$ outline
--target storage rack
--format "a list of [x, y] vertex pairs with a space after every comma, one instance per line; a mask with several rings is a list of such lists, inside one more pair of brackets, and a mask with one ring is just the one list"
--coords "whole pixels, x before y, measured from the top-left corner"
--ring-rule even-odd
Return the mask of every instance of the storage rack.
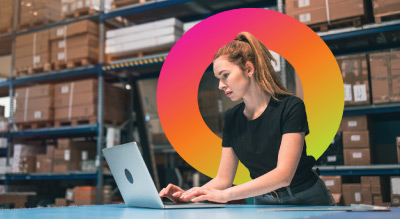
[[[277, 5], [275, 1], [266, 2], [259, 0], [255, 0], [250, 3], [241, 0], [212, 2], [204, 0], [198, 0], [150, 1], [142, 4], [132, 5], [116, 9], [109, 12], [104, 12], [104, 1], [102, 0], [100, 12], [94, 14], [66, 20], [61, 22], [27, 30], [17, 31], [16, 26], [18, 22], [15, 15], [12, 33], [0, 34], [0, 40], [12, 40], [12, 63], [10, 80], [0, 81], [0, 88], [8, 88], [8, 94], [12, 103], [14, 88], [17, 85], [78, 77], [79, 76], [97, 76], [99, 82], [98, 115], [98, 120], [96, 125], [81, 125], [68, 127], [44, 128], [19, 131], [15, 131], [11, 130], [7, 133], [0, 133], [0, 135], [8, 138], [8, 148], [0, 150], [0, 155], [4, 154], [9, 158], [9, 149], [12, 143], [13, 138], [35, 136], [55, 136], [59, 137], [75, 135], [90, 134], [97, 137], [97, 152], [96, 161], [97, 171], [92, 173], [78, 172], [39, 174], [38, 173], [26, 174], [9, 173], [0, 175], [0, 180], [5, 180], [5, 185], [9, 185], [11, 180], [39, 180], [62, 179], [95, 179], [97, 188], [97, 202], [101, 204], [101, 191], [103, 184], [103, 177], [112, 175], [109, 173], [103, 173], [102, 168], [102, 161], [101, 150], [104, 144], [104, 122], [102, 117], [103, 109], [103, 88], [102, 84], [105, 74], [110, 75], [117, 75], [122, 78], [125, 82], [132, 84], [134, 89], [138, 87], [134, 85], [139, 79], [158, 77], [160, 68], [167, 54], [164, 54], [125, 61], [108, 65], [103, 65], [104, 56], [100, 53], [98, 65], [88, 66], [49, 72], [13, 78], [13, 67], [15, 40], [16, 36], [56, 27], [83, 20], [89, 19], [98, 21], [100, 29], [99, 34], [99, 51], [104, 51], [104, 43], [105, 23], [116, 25], [111, 19], [121, 16], [125, 16], [136, 23], [142, 23], [170, 17], [176, 17], [183, 21], [192, 21], [208, 17], [219, 12], [236, 8], [245, 7], [265, 7]], [[148, 138], [145, 128], [143, 115], [137, 114], [142, 149], [145, 160], [150, 169], [151, 164]], [[114, 70], [123, 70], [136, 71], [133, 77], [124, 77]], [[10, 106], [9, 128], [13, 126], [13, 110]], [[19, 1], [15, 1], [14, 10], [14, 15], [18, 14]], [[142, 69], [144, 67], [150, 68], [150, 71]], [[141, 111], [140, 106], [134, 110]], [[129, 139], [133, 140], [132, 135]]]
[[[255, 1], [250, 4], [245, 1], [221, 1], [217, 4], [209, 1], [177, 0], [173, 1], [147, 2], [143, 4], [124, 7], [107, 12], [103, 10], [96, 14], [68, 20], [47, 26], [26, 31], [16, 31], [14, 19], [14, 26], [12, 34], [6, 34], [0, 35], [0, 39], [12, 38], [14, 47], [15, 40], [14, 36], [63, 25], [85, 19], [98, 20], [100, 27], [100, 47], [103, 51], [104, 39], [104, 24], [114, 17], [125, 16], [136, 21], [136, 23], [141, 23], [169, 17], [177, 17], [183, 21], [190, 21], [205, 18], [222, 11], [242, 7], [262, 7], [275, 6], [276, 2]], [[112, 74], [124, 71], [135, 72], [128, 82], [134, 84], [140, 79], [157, 77], [161, 66], [167, 54], [156, 55], [120, 61], [105, 65], [102, 64], [102, 56], [99, 65], [77, 68], [26, 76], [17, 78], [12, 77], [8, 80], [0, 82], [0, 88], [8, 87], [11, 100], [15, 85], [59, 79], [85, 75], [95, 75], [102, 81], [104, 74]], [[62, 134], [66, 135], [90, 133], [98, 137], [97, 148], [97, 160], [99, 164], [97, 172], [92, 173], [39, 174], [10, 174], [0, 175], [0, 180], [5, 180], [7, 186], [10, 180], [68, 179], [96, 179], [96, 184], [98, 188], [102, 187], [104, 175], [111, 175], [102, 172], [100, 151], [104, 142], [103, 137], [104, 124], [102, 120], [102, 89], [99, 85], [99, 117], [98, 124], [69, 127], [42, 129], [3, 133], [0, 135], [8, 137], [10, 145], [13, 137], [18, 137], [48, 135], [58, 136]], [[347, 28], [318, 34], [331, 48], [335, 55], [339, 55], [373, 51], [377, 50], [400, 47], [399, 41], [390, 41], [385, 44], [374, 44], [374, 39], [370, 41], [370, 45], [351, 49], [343, 48], [340, 41], [347, 40], [354, 40], [360, 37], [371, 37], [377, 39], [386, 33], [400, 33], [400, 21], [395, 21], [378, 24], [370, 24], [355, 28]], [[333, 166], [319, 167], [322, 175], [400, 175], [400, 165], [370, 165], [366, 166]], [[385, 104], [351, 107], [345, 107], [344, 115], [379, 114], [393, 112], [400, 112], [400, 104]], [[143, 148], [149, 150], [149, 142], [140, 142]], [[7, 149], [0, 149], [0, 154], [10, 155]], [[141, 133], [141, 139], [147, 139], [146, 132]], [[163, 150], [171, 151], [170, 146], [165, 146]], [[145, 156], [148, 166], [150, 161]], [[12, 115], [9, 121], [12, 125]], [[224, 7], [218, 5], [229, 5]]]

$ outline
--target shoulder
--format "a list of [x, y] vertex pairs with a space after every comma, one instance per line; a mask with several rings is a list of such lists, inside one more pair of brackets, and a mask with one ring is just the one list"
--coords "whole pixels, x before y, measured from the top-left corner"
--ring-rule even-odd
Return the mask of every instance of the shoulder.
[[292, 112], [300, 110], [301, 111], [305, 111], [305, 105], [302, 99], [296, 96], [292, 95], [278, 95], [278, 100], [280, 101], [277, 101], [280, 106], [279, 108], [283, 111], [284, 114], [288, 113], [289, 114], [293, 113]]

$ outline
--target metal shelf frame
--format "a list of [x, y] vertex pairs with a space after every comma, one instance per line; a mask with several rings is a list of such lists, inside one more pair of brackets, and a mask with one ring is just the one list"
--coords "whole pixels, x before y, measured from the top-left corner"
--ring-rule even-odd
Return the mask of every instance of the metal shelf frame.
[[320, 171], [320, 175], [361, 175], [365, 176], [370, 175], [400, 175], [400, 165], [396, 164], [392, 164], [394, 165], [374, 165], [352, 166], [320, 166], [314, 167], [319, 169]]

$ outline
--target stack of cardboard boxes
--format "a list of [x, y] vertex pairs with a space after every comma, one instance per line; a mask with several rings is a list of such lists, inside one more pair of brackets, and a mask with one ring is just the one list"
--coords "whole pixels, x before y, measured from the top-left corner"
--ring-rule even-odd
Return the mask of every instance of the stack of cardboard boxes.
[[[67, 83], [55, 84], [55, 116], [56, 126], [59, 126], [66, 122], [70, 122], [72, 126], [75, 125], [82, 121], [89, 121], [89, 123], [97, 123], [98, 97], [98, 83], [97, 79], [87, 79]], [[126, 118], [126, 108], [127, 96], [125, 90], [113, 86], [108, 84], [104, 84], [104, 104], [103, 117], [105, 122], [111, 122], [115, 124], [124, 122]]]
[[344, 165], [367, 165], [371, 164], [370, 139], [370, 133], [368, 130], [368, 120], [366, 114], [361, 116], [343, 117], [342, 123], [343, 137], [343, 143]]
[[58, 172], [77, 171], [81, 170], [81, 163], [83, 160], [94, 159], [95, 155], [95, 150], [96, 146], [95, 142], [90, 142], [74, 141], [70, 139], [59, 139], [57, 147], [54, 151], [53, 170], [54, 172]]
[[2, 33], [11, 32], [12, 30], [13, 19], [14, 5], [14, 0], [3, 0], [2, 2], [2, 6], [0, 9], [0, 33]]
[[382, 17], [386, 16], [395, 15], [399, 13], [400, 9], [400, 0], [372, 0], [373, 4], [373, 11], [376, 23], [381, 23], [382, 21]]
[[122, 56], [134, 53], [143, 52], [155, 52], [170, 49], [173, 45], [183, 34], [183, 23], [175, 18], [170, 18], [162, 20], [143, 24], [134, 25], [134, 26], [107, 31], [106, 36], [106, 54], [114, 56]]
[[77, 65], [86, 65], [97, 62], [99, 53], [98, 48], [99, 42], [98, 38], [99, 34], [98, 26], [95, 22], [87, 20], [81, 21], [58, 27], [54, 28], [50, 30], [51, 58], [51, 62], [56, 70], [65, 67], [71, 68]]
[[53, 158], [54, 154], [55, 146], [52, 145], [48, 145], [46, 148], [46, 154], [42, 154], [36, 155], [36, 171], [34, 172], [42, 173], [46, 173], [53, 172]]
[[370, 69], [371, 78], [372, 96], [372, 103], [374, 104], [394, 102], [400, 102], [400, 51], [391, 51], [389, 52], [373, 53], [369, 55]]
[[20, 1], [19, 12], [19, 28], [25, 28], [25, 27], [29, 28], [33, 27], [37, 25], [45, 25], [49, 23], [61, 21], [61, 0], [26, 0]]
[[37, 128], [36, 124], [37, 125], [44, 124], [47, 126], [53, 122], [53, 84], [46, 84], [44, 85], [37, 85], [29, 87], [21, 88], [17, 88], [15, 92], [16, 104], [15, 123], [19, 124], [23, 126], [33, 124], [30, 128]]
[[[65, 198], [56, 198], [55, 202], [55, 206], [63, 206], [76, 205], [80, 206], [85, 205], [92, 205], [96, 204], [96, 196], [97, 196], [96, 192], [97, 188], [92, 186], [78, 186], [72, 189], [67, 189]], [[104, 186], [103, 185], [102, 196], [102, 203], [105, 204], [111, 204], [112, 200], [112, 186], [108, 185]]]
[[44, 152], [44, 147], [37, 145], [35, 145], [15, 144], [14, 147], [14, 152], [12, 159], [10, 159], [11, 172], [16, 173], [32, 173], [36, 171], [36, 155], [45, 153]]
[[389, 181], [387, 177], [373, 176], [362, 176], [361, 179], [361, 184], [363, 196], [364, 196], [366, 200], [365, 200], [364, 204], [371, 204], [383, 206], [390, 206], [389, 198]]
[[343, 159], [343, 148], [342, 133], [338, 132], [335, 136], [332, 142], [328, 148], [321, 157], [317, 160], [317, 164], [320, 165], [342, 165], [344, 164]]
[[367, 59], [365, 54], [361, 55], [347, 56], [337, 57], [337, 61], [339, 65], [340, 69], [342, 73], [344, 86], [345, 100], [345, 106], [358, 105], [367, 105], [371, 103], [370, 99], [370, 95], [368, 74], [368, 70]]
[[315, 0], [287, 0], [285, 4], [286, 6], [286, 13], [290, 16], [295, 18], [305, 24], [310, 25], [324, 23], [328, 23], [339, 20], [347, 18], [351, 18], [359, 16], [364, 16], [368, 13], [366, 4], [364, 0], [331, 0], [327, 1]]
[[342, 180], [341, 176], [320, 176], [320, 177], [324, 182], [327, 188], [328, 188], [335, 200], [336, 204], [340, 205], [342, 201]]
[[14, 62], [17, 75], [19, 72], [28, 70], [28, 73], [33, 73], [33, 69], [39, 68], [40, 70], [47, 71], [51, 69], [50, 60], [49, 30], [46, 30], [36, 32], [22, 35], [16, 37], [15, 59]]
[[[62, 16], [64, 19], [68, 17], [77, 17], [81, 15], [90, 14], [100, 10], [100, 0], [62, 0]], [[110, 9], [111, 9], [111, 5], [113, 1], [114, 0], [104, 0], [104, 8], [106, 11]]]

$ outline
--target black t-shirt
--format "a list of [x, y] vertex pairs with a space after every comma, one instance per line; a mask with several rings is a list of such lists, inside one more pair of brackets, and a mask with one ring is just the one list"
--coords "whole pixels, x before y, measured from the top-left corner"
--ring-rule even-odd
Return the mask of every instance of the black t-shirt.
[[[254, 179], [272, 170], [277, 167], [278, 154], [280, 147], [283, 134], [305, 132], [306, 136], [309, 132], [307, 118], [303, 101], [299, 98], [295, 96], [285, 95], [277, 95], [278, 101], [271, 98], [266, 110], [257, 118], [249, 121], [243, 113], [245, 104], [241, 103], [226, 112], [224, 118], [223, 138], [222, 147], [232, 147], [236, 155], [245, 167], [249, 169], [251, 178]], [[316, 177], [311, 168], [315, 165], [315, 159], [311, 156], [307, 156], [306, 151], [305, 141], [299, 164], [290, 185], [292, 187], [299, 185], [311, 178]]]

